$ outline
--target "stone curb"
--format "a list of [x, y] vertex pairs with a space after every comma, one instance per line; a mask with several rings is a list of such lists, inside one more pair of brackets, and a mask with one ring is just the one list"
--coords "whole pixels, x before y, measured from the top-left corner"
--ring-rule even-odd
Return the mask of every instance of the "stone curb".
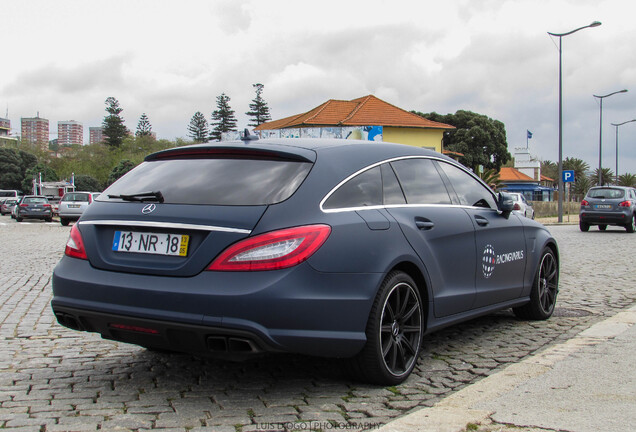
[[527, 382], [548, 372], [560, 361], [588, 346], [592, 346], [616, 337], [636, 323], [636, 305], [585, 330], [566, 342], [549, 348], [540, 353], [508, 367], [446, 398], [429, 408], [425, 408], [391, 422], [380, 428], [378, 432], [464, 432], [469, 424], [486, 424], [493, 412], [473, 409], [479, 402], [496, 399], [511, 390]]

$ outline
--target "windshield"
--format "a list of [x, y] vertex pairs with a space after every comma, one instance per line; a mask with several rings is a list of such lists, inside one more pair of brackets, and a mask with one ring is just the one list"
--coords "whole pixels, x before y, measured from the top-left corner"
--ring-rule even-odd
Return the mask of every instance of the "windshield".
[[620, 199], [624, 197], [624, 190], [620, 189], [608, 188], [600, 188], [598, 189], [593, 189], [589, 190], [588, 195], [589, 198], [616, 199]]
[[312, 163], [283, 160], [274, 160], [231, 158], [209, 159], [180, 159], [149, 161], [144, 162], [113, 184], [98, 197], [98, 201], [121, 200], [115, 196], [134, 195], [151, 191], [160, 192], [165, 203], [178, 204], [241, 205], [267, 205], [283, 201], [293, 194], [307, 176]]

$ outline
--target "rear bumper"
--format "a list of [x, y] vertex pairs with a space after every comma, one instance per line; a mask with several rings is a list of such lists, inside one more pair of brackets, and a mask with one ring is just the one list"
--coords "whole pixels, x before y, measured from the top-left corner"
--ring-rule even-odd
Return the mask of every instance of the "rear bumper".
[[365, 330], [372, 303], [383, 274], [328, 274], [317, 272], [306, 263], [282, 271], [242, 273], [222, 272], [203, 272], [193, 277], [175, 277], [129, 274], [95, 269], [87, 261], [64, 257], [56, 267], [52, 278], [53, 292], [52, 308], [61, 324], [77, 330], [98, 332], [105, 338], [151, 347], [218, 356], [240, 356], [268, 351], [281, 351], [328, 357], [350, 357], [360, 351], [366, 342]]
[[25, 211], [23, 210], [19, 212], [18, 217], [29, 219], [45, 219], [50, 218], [52, 217], [52, 213], [50, 210], [46, 211], [40, 211], [36, 212], [32, 211]]
[[603, 212], [585, 211], [581, 211], [580, 214], [580, 221], [588, 224], [599, 225], [597, 224], [620, 225], [624, 225], [630, 222], [631, 214], [614, 212]]

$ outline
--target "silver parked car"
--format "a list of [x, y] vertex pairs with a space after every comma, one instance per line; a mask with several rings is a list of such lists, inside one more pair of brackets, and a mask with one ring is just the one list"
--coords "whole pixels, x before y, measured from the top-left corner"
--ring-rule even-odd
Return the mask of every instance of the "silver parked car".
[[70, 221], [74, 221], [78, 220], [85, 210], [94, 200], [94, 198], [100, 194], [100, 192], [87, 192], [81, 191], [79, 192], [69, 192], [64, 195], [59, 203], [58, 212], [61, 225], [66, 226], [68, 225]]
[[514, 202], [513, 212], [522, 216], [529, 217], [527, 218], [533, 219], [535, 218], [534, 209], [530, 203], [526, 200], [525, 196], [521, 193], [515, 193], [507, 192], [512, 198]]
[[580, 230], [586, 232], [591, 225], [597, 225], [600, 231], [604, 231], [610, 225], [621, 226], [625, 228], [628, 233], [632, 233], [636, 231], [636, 189], [630, 187], [612, 186], [592, 187], [581, 202], [580, 213]]

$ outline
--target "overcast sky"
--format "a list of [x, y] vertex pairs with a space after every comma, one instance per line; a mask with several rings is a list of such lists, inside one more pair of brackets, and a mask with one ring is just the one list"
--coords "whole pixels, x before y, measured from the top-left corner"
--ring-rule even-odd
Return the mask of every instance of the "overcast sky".
[[[19, 134], [20, 118], [39, 115], [50, 120], [51, 138], [56, 137], [58, 120], [82, 121], [87, 141], [89, 126], [101, 126], [107, 96], [119, 99], [127, 126], [134, 131], [141, 114], [145, 112], [159, 138], [187, 137], [186, 127], [195, 111], [201, 111], [209, 121], [218, 95], [226, 92], [242, 129], [247, 123], [246, 111], [254, 96], [253, 83], [265, 84], [263, 95], [274, 119], [304, 112], [331, 98], [347, 100], [372, 94], [403, 109], [446, 114], [467, 109], [504, 122], [510, 152], [526, 144], [526, 130], [531, 130], [530, 153], [543, 160], [558, 161], [558, 39], [551, 38], [546, 32], [563, 33], [599, 20], [602, 26], [585, 29], [563, 38], [564, 156], [584, 159], [594, 168], [598, 167], [599, 139], [599, 103], [592, 95], [603, 95], [626, 88], [630, 92], [603, 99], [603, 167], [615, 168], [615, 123], [636, 119], [636, 27], [632, 0], [444, 0], [385, 0], [307, 2], [296, 0], [92, 0], [3, 0], [0, 39], [4, 44], [0, 73], [0, 117], [5, 117], [7, 107], [14, 134]], [[636, 173], [636, 121], [619, 127], [619, 173]]]

